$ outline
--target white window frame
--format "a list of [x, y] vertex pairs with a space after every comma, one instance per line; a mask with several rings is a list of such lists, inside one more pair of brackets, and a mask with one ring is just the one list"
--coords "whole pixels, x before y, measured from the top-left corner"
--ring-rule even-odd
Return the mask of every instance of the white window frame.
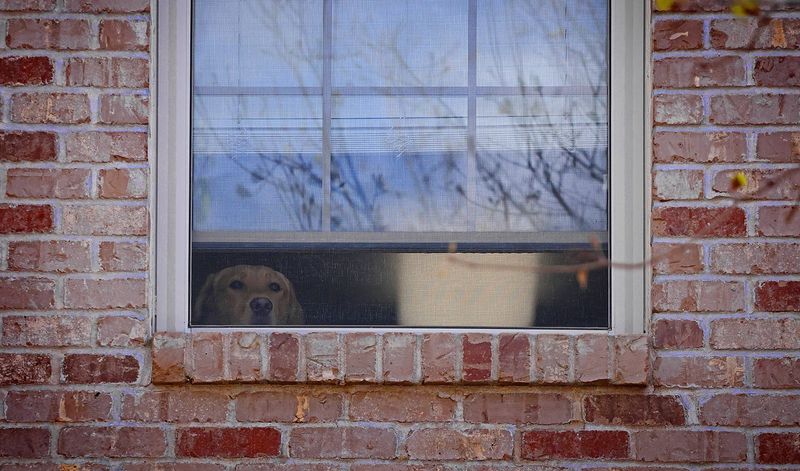
[[[154, 301], [151, 308], [156, 330], [181, 332], [216, 330], [221, 328], [189, 327], [190, 295], [189, 283], [190, 231], [190, 108], [191, 0], [163, 0], [154, 5], [155, 71], [156, 80], [151, 81], [156, 111], [152, 131], [151, 156], [155, 151], [153, 211], [155, 225], [152, 236], [155, 256], [152, 277], [155, 281]], [[611, 0], [610, 115], [610, 157], [611, 251], [614, 262], [641, 262], [649, 257], [650, 175], [650, 73], [650, 18], [649, 3], [641, 0]], [[639, 269], [613, 269], [611, 277], [611, 334], [643, 333], [649, 317], [650, 270], [643, 267]], [[267, 326], [261, 327], [243, 326], [238, 330], [345, 331], [401, 331], [494, 332], [503, 331], [538, 332], [546, 329], [466, 329], [438, 328], [412, 329], [395, 326], [384, 328], [306, 328]], [[546, 332], [580, 333], [598, 331], [582, 329], [547, 329]]]

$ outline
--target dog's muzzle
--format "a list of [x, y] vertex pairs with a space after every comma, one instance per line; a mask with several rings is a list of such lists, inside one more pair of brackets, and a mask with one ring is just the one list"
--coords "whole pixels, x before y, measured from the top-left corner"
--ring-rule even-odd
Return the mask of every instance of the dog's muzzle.
[[269, 316], [273, 309], [273, 304], [268, 298], [262, 297], [251, 299], [249, 305], [251, 310], [255, 316], [261, 317], [265, 317]]

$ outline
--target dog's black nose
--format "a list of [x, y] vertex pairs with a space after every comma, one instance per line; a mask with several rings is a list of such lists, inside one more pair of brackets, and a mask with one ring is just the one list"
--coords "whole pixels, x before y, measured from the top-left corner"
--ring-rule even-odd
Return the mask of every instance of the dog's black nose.
[[267, 314], [271, 312], [273, 308], [272, 302], [268, 298], [260, 297], [251, 300], [249, 304], [251, 309], [254, 313], [258, 313]]

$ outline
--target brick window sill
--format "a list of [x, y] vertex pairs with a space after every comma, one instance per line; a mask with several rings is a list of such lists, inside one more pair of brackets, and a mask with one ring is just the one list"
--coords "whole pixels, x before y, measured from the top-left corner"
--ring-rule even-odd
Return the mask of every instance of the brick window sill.
[[241, 332], [219, 333], [166, 333], [154, 335], [152, 347], [152, 380], [153, 384], [276, 383], [388, 384], [451, 384], [586, 385], [590, 384], [647, 385], [650, 368], [648, 340], [647, 335], [613, 335], [606, 333], [566, 335], [559, 334], [485, 333], [452, 334], [448, 333], [347, 333], [323, 332], [306, 334]]

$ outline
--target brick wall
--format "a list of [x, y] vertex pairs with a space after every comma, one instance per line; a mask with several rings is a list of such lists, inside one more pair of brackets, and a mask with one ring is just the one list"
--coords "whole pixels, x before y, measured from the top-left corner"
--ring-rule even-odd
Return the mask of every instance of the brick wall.
[[[548, 336], [297, 336], [156, 337], [156, 363], [152, 365], [148, 326], [148, 173], [153, 156], [147, 156], [150, 0], [0, 0], [0, 423], [0, 470], [148, 469], [161, 462], [164, 469], [442, 470], [581, 469], [798, 469], [800, 459], [800, 218], [784, 219], [800, 188], [800, 177], [785, 178], [760, 198], [723, 213], [731, 171], [742, 170], [750, 177], [745, 192], [800, 161], [800, 12], [775, 8], [768, 18], [737, 19], [727, 13], [728, 0], [693, 0], [679, 4], [679, 11], [654, 14], [653, 245], [657, 254], [701, 232], [705, 236], [655, 266], [649, 379], [618, 385], [619, 339]], [[703, 229], [722, 212], [725, 220], [709, 233]]]

